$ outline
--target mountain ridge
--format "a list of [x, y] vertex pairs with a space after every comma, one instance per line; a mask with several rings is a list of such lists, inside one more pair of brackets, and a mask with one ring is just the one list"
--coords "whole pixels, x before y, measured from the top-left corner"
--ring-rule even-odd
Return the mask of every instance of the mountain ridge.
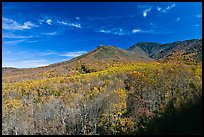
[[[143, 60], [161, 60], [172, 55], [172, 52], [177, 52], [183, 49], [179, 47], [179, 43], [183, 47], [187, 47], [186, 50], [190, 50], [187, 45], [191, 45], [191, 47], [194, 47], [199, 50], [195, 52], [199, 52], [198, 57], [194, 57], [199, 59], [198, 60], [198, 61], [202, 60], [202, 54], [199, 54], [203, 51], [198, 51], [203, 49], [201, 48], [202, 44], [202, 38], [200, 39], [193, 39], [181, 41], [177, 41], [170, 43], [162, 44], [154, 42], [138, 42], [138, 43], [131, 46], [126, 50], [115, 46], [100, 45], [96, 47], [97, 48], [87, 53], [63, 62], [59, 62], [45, 66], [33, 68], [22, 68], [6, 67], [2, 67], [2, 71], [13, 70], [20, 70], [39, 69], [43, 69], [49, 67], [56, 67], [60, 65], [64, 65], [69, 64], [73, 62], [81, 60], [81, 59], [84, 60], [84, 58], [88, 58], [92, 60], [97, 60], [97, 61], [106, 59], [110, 59], [118, 61], [121, 60], [127, 60], [132, 59], [132, 60], [136, 59]], [[195, 43], [197, 42], [199, 43], [195, 46], [194, 46], [190, 43]], [[193, 53], [193, 51], [187, 51], [183, 53]], [[94, 55], [94, 58], [89, 56]]]

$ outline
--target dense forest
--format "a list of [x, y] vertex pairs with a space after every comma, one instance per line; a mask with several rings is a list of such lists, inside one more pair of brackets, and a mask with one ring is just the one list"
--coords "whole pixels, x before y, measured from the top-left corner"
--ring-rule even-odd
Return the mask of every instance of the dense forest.
[[88, 53], [64, 62], [54, 64], [44, 67], [26, 69], [6, 68], [2, 68], [3, 77], [2, 78], [2, 134], [7, 135], [33, 134], [44, 135], [124, 135], [163, 134], [202, 134], [202, 39], [192, 39], [194, 40], [181, 41], [172, 43], [162, 44], [147, 42], [141, 42], [132, 46], [127, 50], [118, 48], [114, 46], [99, 46], [94, 50]]

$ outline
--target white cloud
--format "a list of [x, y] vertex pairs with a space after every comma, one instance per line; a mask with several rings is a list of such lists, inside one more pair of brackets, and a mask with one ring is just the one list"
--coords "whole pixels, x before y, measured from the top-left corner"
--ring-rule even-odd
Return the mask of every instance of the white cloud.
[[153, 35], [157, 34], [155, 35], [160, 34], [167, 34], [172, 33], [166, 30], [158, 30], [160, 31], [153, 29], [155, 28], [147, 30], [140, 29], [136, 28], [138, 29], [133, 29], [131, 34], [141, 33], [146, 34], [155, 34]]
[[175, 2], [174, 4], [172, 4], [166, 7], [163, 7], [157, 6], [156, 10], [157, 8], [157, 11], [164, 13], [166, 13], [170, 10], [176, 6]]
[[100, 29], [96, 31], [98, 32], [105, 33], [109, 34], [107, 33], [111, 34], [120, 35], [120, 36], [122, 35], [126, 35], [131, 34], [129, 32], [124, 30], [121, 28], [114, 28], [110, 29], [106, 30], [108, 29]]
[[133, 29], [132, 32], [133, 33], [141, 32], [141, 29]]
[[61, 24], [67, 25], [69, 23], [62, 21]]
[[202, 14], [197, 14], [196, 17], [198, 18], [202, 18]]
[[180, 19], [179, 17], [177, 18], [176, 19], [177, 22], [181, 20]]
[[166, 10], [169, 10], [175, 7], [176, 5], [177, 4], [172, 4], [169, 6], [167, 6]]
[[143, 17], [146, 17], [149, 12], [150, 12], [151, 8], [147, 8], [149, 9], [145, 9], [143, 12]]
[[27, 21], [22, 24], [20, 24], [15, 21], [14, 20], [3, 17], [2, 20], [2, 28], [6, 30], [21, 30], [30, 29], [34, 27], [38, 27], [38, 26], [34, 24], [29, 21]]
[[[137, 33], [141, 33], [156, 34], [160, 34], [160, 32], [156, 31], [153, 29], [147, 30], [143, 30], [139, 28], [135, 29], [130, 30], [132, 31], [128, 30], [125, 30], [121, 28], [113, 28], [108, 30], [106, 29], [101, 29], [98, 31], [96, 32], [106, 33], [118, 35], [122, 36], [123, 35], [129, 35]], [[153, 25], [155, 24], [151, 23], [149, 23]], [[166, 32], [161, 32], [164, 33], [168, 33]], [[153, 28], [155, 28], [154, 25]]]
[[152, 7], [147, 5], [138, 5], [138, 8], [141, 9], [142, 9], [143, 17], [146, 17], [150, 11], [151, 11]]
[[47, 17], [43, 18], [45, 19], [40, 19], [37, 21], [41, 24], [46, 23], [44, 24], [52, 25], [53, 24], [53, 20], [51, 19], [47, 19]]
[[80, 28], [81, 28], [81, 24], [77, 23], [68, 23], [68, 25], [73, 27]]
[[57, 23], [64, 25], [71, 26], [72, 27], [81, 28], [81, 24], [79, 23], [73, 23], [65, 21], [57, 21]]
[[73, 57], [76, 57], [81, 55], [87, 53], [86, 51], [78, 51], [74, 52], [67, 52], [63, 54], [59, 54], [59, 56]]
[[52, 25], [52, 20], [51, 19], [47, 19], [46, 22], [48, 25]]
[[99, 32], [106, 33], [110, 33], [110, 31], [102, 29], [100, 30], [99, 31]]

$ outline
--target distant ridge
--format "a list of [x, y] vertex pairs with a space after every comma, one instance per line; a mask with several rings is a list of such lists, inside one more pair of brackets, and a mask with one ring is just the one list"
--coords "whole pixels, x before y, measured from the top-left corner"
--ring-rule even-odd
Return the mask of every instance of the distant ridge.
[[87, 53], [69, 60], [41, 67], [21, 69], [9, 67], [2, 67], [2, 76], [14, 76], [17, 74], [26, 74], [26, 77], [30, 77], [32, 78], [37, 74], [41, 74], [48, 73], [52, 74], [49, 76], [55, 76], [55, 73], [62, 76], [65, 75], [72, 75], [76, 74], [79, 69], [81, 69], [81, 65], [87, 66], [92, 70], [97, 70], [97, 71], [105, 69], [104, 66], [109, 67], [101, 64], [113, 64], [119, 62], [127, 63], [130, 62], [148, 62], [155, 61], [164, 62], [175, 61], [190, 64], [198, 63], [202, 63], [202, 39], [190, 39], [192, 40], [178, 41], [172, 43], [162, 44], [151, 42], [140, 42], [132, 46], [127, 50], [119, 48], [115, 46], [111, 46], [101, 45], [98, 46], [93, 50]]
[[132, 51], [133, 51], [137, 53], [138, 54], [146, 55], [151, 58], [158, 60], [168, 61], [173, 60], [178, 60], [186, 62], [186, 61], [190, 60], [197, 63], [202, 61], [202, 39], [190, 39], [192, 40], [177, 41], [172, 43], [162, 44], [151, 42], [140, 42], [132, 46], [127, 50]]

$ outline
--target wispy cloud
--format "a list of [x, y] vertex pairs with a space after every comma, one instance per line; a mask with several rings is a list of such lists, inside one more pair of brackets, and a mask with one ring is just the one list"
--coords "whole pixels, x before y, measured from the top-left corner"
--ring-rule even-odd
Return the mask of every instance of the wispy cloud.
[[57, 21], [58, 25], [59, 24], [65, 25], [77, 28], [82, 28], [80, 23], [71, 22], [65, 21]]
[[162, 9], [162, 8], [158, 6], [156, 9], [159, 11], [163, 10]]
[[[6, 54], [11, 54], [11, 51], [7, 52], [3, 52], [4, 55], [2, 61], [2, 66], [6, 67], [10, 66], [20, 68], [32, 68], [42, 66], [44, 66], [58, 62], [65, 61], [70, 59], [81, 55], [87, 53], [87, 51], [83, 51], [83, 50], [80, 51], [64, 52], [49, 50], [44, 51], [32, 50], [33, 51], [25, 50], [21, 50], [23, 51], [13, 52], [12, 51], [12, 56]], [[14, 59], [13, 56], [16, 56]], [[53, 56], [50, 56], [51, 55]]]
[[57, 35], [59, 33], [55, 32], [48, 32], [46, 33], [42, 33], [40, 34], [51, 36]]
[[12, 39], [13, 38], [18, 39], [31, 38], [34, 36], [27, 36], [17, 35], [13, 33], [2, 33], [2, 38], [11, 38]]
[[99, 17], [101, 16], [97, 17], [88, 17], [87, 19], [91, 21], [107, 21], [119, 19], [123, 18], [125, 16], [109, 16], [101, 17], [103, 16]]
[[9, 67], [24, 68], [33, 68], [37, 67], [46, 66], [50, 64], [50, 61], [49, 60], [41, 59], [37, 59], [33, 60], [25, 60], [9, 61], [3, 60], [2, 62], [2, 66], [5, 67]]
[[42, 24], [46, 21], [44, 19], [40, 19], [37, 21], [41, 24]]
[[180, 20], [179, 16], [177, 19], [176, 17], [176, 21], [179, 22]]
[[149, 12], [150, 12], [151, 8], [147, 8], [149, 9], [145, 9], [143, 12], [143, 17], [146, 17]]
[[67, 25], [68, 25], [68, 22], [64, 21], [57, 21], [58, 24]]
[[38, 40], [37, 40], [29, 40], [25, 42], [32, 43], [38, 42]]
[[141, 32], [141, 29], [134, 29], [133, 28], [132, 33], [136, 33]]
[[80, 18], [79, 17], [75, 17], [76, 20], [80, 20]]
[[101, 28], [98, 30], [95, 31], [98, 32], [110, 34], [119, 35], [120, 36], [124, 35], [128, 35], [131, 33], [127, 30], [125, 30], [121, 28], [113, 28], [107, 29]]
[[146, 17], [148, 14], [148, 12], [149, 14], [152, 8], [152, 6], [142, 5], [138, 5], [138, 8], [141, 9], [142, 9], [143, 15], [143, 17]]
[[22, 39], [20, 40], [13, 40], [7, 41], [3, 41], [2, 44], [6, 44], [9, 45], [7, 44], [12, 45], [17, 45], [19, 43], [24, 42], [28, 39]]
[[159, 31], [153, 28], [153, 29], [146, 30], [138, 28], [136, 29], [132, 29], [131, 33], [132, 31], [132, 34], [143, 33], [149, 34], [153, 34], [156, 35], [154, 34], [158, 35], [163, 34], [167, 34], [172, 33], [172, 32], [165, 30], [159, 30]]
[[29, 21], [27, 21], [22, 24], [20, 24], [15, 21], [14, 20], [3, 17], [2, 20], [2, 29], [9, 30], [21, 30], [30, 29], [35, 27], [39, 27], [33, 23]]
[[99, 32], [106, 33], [110, 33], [112, 31], [102, 29], [100, 30], [99, 31]]
[[153, 29], [148, 30], [138, 29], [133, 29], [132, 32], [133, 34], [138, 33], [154, 33]]
[[202, 18], [202, 14], [197, 14], [196, 17], [198, 18]]
[[42, 19], [38, 19], [38, 22], [41, 24], [45, 23], [43, 24], [53, 25], [53, 20], [51, 18], [45, 17]]
[[36, 38], [39, 36], [32, 36], [22, 35], [18, 35], [12, 32], [6, 33], [8, 32], [2, 32], [2, 44], [9, 45], [16, 45], [23, 42], [32, 43], [37, 42], [39, 42], [35, 39], [32, 38]]
[[87, 51], [81, 51], [67, 52], [58, 52], [50, 50], [48, 50], [39, 54], [42, 56], [54, 55], [59, 56], [70, 57], [70, 58], [79, 56], [83, 54], [87, 53]]
[[157, 11], [164, 13], [166, 13], [170, 10], [176, 6], [175, 2], [174, 4], [172, 4], [166, 7], [163, 7], [157, 6], [156, 10], [157, 8]]
[[54, 51], [48, 50], [46, 50], [46, 51], [39, 54], [42, 56], [54, 55], [58, 55], [59, 53]]
[[126, 35], [130, 35], [138, 33], [142, 33], [153, 34], [166, 34], [171, 32], [164, 30], [154, 30], [156, 29], [155, 24], [151, 23], [149, 24], [153, 27], [151, 29], [147, 30], [142, 29], [140, 28], [136, 28], [131, 30], [119, 28], [115, 28], [107, 29], [102, 28], [96, 31], [97, 32], [109, 34], [112, 34], [121, 36]]
[[195, 24], [195, 27], [200, 27], [200, 25], [199, 24]]
[[82, 24], [76, 23], [70, 23], [67, 25], [78, 28], [82, 28], [81, 25]]
[[38, 40], [31, 40], [29, 39], [33, 37], [32, 36], [28, 37], [30, 36], [18, 36], [12, 35], [14, 36], [11, 35], [11, 38], [10, 36], [10, 35], [4, 35], [3, 37], [6, 38], [10, 38], [9, 40], [5, 39], [7, 40], [4, 39], [2, 42], [2, 44], [9, 45], [16, 45], [20, 43], [26, 42], [27, 43], [31, 43], [38, 42]]
[[74, 52], [67, 52], [63, 54], [57, 54], [60, 56], [72, 57], [76, 57], [81, 55], [87, 53], [86, 51], [78, 51]]
[[25, 60], [27, 61], [23, 61], [21, 62], [28, 63], [35, 63], [38, 62], [36, 63], [42, 62], [46, 62], [48, 60]]

